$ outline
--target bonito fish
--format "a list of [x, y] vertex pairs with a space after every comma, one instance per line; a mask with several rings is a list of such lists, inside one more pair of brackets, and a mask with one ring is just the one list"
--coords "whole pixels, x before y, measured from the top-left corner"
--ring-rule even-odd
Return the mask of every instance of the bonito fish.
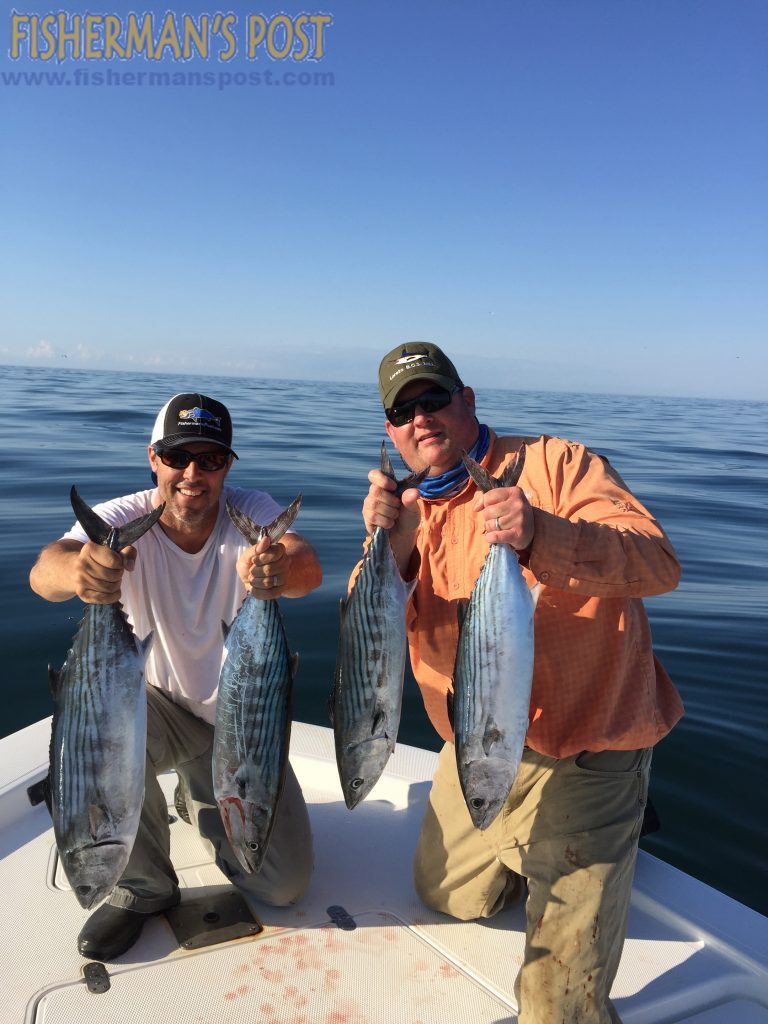
[[[225, 630], [225, 659], [220, 673], [214, 739], [213, 770], [214, 792], [230, 845], [245, 871], [252, 874], [260, 869], [268, 844], [287, 768], [291, 721], [292, 684], [298, 658], [290, 654], [277, 600], [259, 600], [248, 593], [230, 628]], [[231, 519], [251, 545], [268, 535], [275, 544], [295, 520], [301, 501], [299, 497], [270, 524], [262, 527], [228, 502], [227, 509]]]
[[[402, 705], [402, 691], [407, 650], [406, 605], [416, 584], [402, 581], [390, 544], [388, 530], [377, 526], [373, 530], [370, 543], [351, 593], [341, 604], [340, 634], [334, 686], [331, 696], [331, 712], [335, 737], [336, 757], [345, 803], [350, 810], [364, 799], [378, 780], [395, 746]], [[426, 475], [426, 471], [397, 481], [396, 495], [400, 496], [407, 488], [416, 487]], [[396, 478], [384, 444], [381, 445], [381, 470], [392, 479]]]
[[[146, 700], [143, 677], [145, 657], [152, 640], [151, 634], [139, 643], [118, 603], [107, 605], [89, 604], [60, 672], [48, 669], [56, 707], [53, 718], [50, 776], [51, 811], [55, 837], [64, 871], [80, 904], [87, 910], [108, 896], [125, 870], [136, 835], [143, 801], [146, 748]], [[119, 528], [110, 526], [80, 498], [73, 486], [70, 497], [77, 518], [92, 541], [116, 550], [135, 542], [159, 520], [165, 505]]]
[[[529, 589], [524, 580], [515, 551], [506, 544], [493, 543], [474, 587], [461, 625], [454, 672], [453, 716], [458, 773], [468, 810], [476, 828], [486, 829], [497, 816], [505, 802], [519, 770], [528, 724], [534, 653], [533, 619], [539, 586]], [[476, 484], [484, 493], [492, 488], [516, 486], [523, 467], [526, 450], [523, 446], [516, 462], [507, 468], [498, 480], [467, 456], [463, 457], [465, 465]]]

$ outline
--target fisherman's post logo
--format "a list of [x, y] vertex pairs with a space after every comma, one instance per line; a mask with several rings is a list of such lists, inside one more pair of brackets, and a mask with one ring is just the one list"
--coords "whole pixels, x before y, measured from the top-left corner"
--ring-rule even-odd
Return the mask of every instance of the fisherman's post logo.
[[184, 409], [179, 411], [179, 426], [202, 426], [204, 425], [216, 430], [221, 430], [221, 418], [216, 416], [209, 411], [196, 406], [190, 409]]

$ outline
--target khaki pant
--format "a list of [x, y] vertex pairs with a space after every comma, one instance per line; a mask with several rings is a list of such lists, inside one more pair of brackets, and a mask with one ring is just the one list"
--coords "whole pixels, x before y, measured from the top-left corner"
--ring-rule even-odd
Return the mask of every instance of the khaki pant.
[[454, 745], [447, 743], [441, 752], [413, 866], [419, 897], [430, 907], [464, 921], [491, 916], [523, 895], [527, 881], [527, 930], [524, 962], [515, 984], [520, 1024], [613, 1024], [620, 1020], [609, 999], [625, 936], [635, 862], [649, 778], [651, 750], [588, 752], [559, 761], [526, 749], [518, 776], [503, 811], [484, 833], [474, 828], [465, 805], [457, 773]]
[[244, 895], [272, 905], [287, 905], [297, 902], [308, 887], [313, 865], [312, 837], [306, 805], [296, 777], [289, 765], [268, 848], [260, 872], [250, 875], [244, 872], [229, 845], [213, 792], [212, 771], [213, 727], [176, 704], [155, 687], [147, 686], [148, 715], [145, 796], [138, 832], [125, 872], [108, 900], [110, 904], [146, 913], [160, 912], [179, 902], [178, 879], [170, 858], [170, 839], [167, 803], [156, 774], [173, 769], [177, 771], [191, 822], [196, 825], [207, 847], [226, 876]]

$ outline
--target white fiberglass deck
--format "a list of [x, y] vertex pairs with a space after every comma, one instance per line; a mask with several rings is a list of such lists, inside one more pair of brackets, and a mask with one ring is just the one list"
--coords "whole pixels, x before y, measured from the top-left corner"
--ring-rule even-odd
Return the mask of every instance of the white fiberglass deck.
[[[50, 725], [44, 721], [0, 742], [0, 877], [4, 906], [0, 961], [4, 965], [0, 1018], [1, 1024], [132, 1024], [136, 1021], [160, 1021], [164, 1024], [468, 1024], [513, 1024], [517, 1017], [512, 987], [523, 953], [523, 911], [519, 906], [486, 923], [458, 923], [424, 909], [413, 891], [410, 862], [435, 760], [431, 753], [400, 745], [377, 789], [352, 813], [341, 798], [330, 730], [295, 723], [290, 756], [309, 804], [315, 840], [316, 869], [308, 897], [295, 909], [253, 907], [266, 928], [258, 935], [192, 951], [181, 950], [164, 916], [150, 918], [136, 947], [108, 966], [109, 989], [97, 995], [88, 990], [82, 974], [86, 962], [76, 953], [75, 938], [87, 916], [74, 898], [59, 867], [47, 810], [29, 805], [27, 787], [45, 775]], [[768, 920], [646, 854], [640, 854], [627, 943], [612, 995], [625, 1024], [768, 1024]], [[209, 887], [227, 888], [223, 877], [207, 858], [194, 829], [179, 820], [172, 825], [172, 854], [186, 899]], [[342, 906], [358, 925], [353, 931], [337, 928], [326, 911], [331, 906]], [[170, 805], [175, 777], [164, 779]]]

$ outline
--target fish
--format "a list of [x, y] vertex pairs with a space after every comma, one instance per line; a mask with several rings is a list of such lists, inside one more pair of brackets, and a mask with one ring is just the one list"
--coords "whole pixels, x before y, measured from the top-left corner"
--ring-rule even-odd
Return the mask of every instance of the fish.
[[[346, 601], [341, 600], [339, 638], [334, 683], [330, 699], [337, 765], [346, 806], [351, 810], [366, 798], [380, 777], [395, 747], [401, 713], [403, 683], [407, 652], [406, 607], [417, 581], [403, 582], [392, 551], [387, 529], [376, 526], [353, 588]], [[426, 470], [395, 482], [398, 497], [408, 488], [417, 487], [426, 474]], [[385, 446], [382, 442], [380, 461], [382, 471], [391, 479], [397, 480]]]
[[[519, 770], [528, 726], [534, 659], [534, 613], [540, 586], [528, 589], [515, 551], [507, 544], [492, 543], [469, 600], [462, 610], [453, 681], [453, 723], [457, 768], [466, 805], [475, 827], [483, 831], [494, 821], [506, 801]], [[516, 462], [507, 467], [500, 478], [495, 478], [465, 453], [462, 457], [466, 468], [481, 491], [516, 486], [524, 465], [526, 446], [522, 446]]]
[[[281, 614], [276, 600], [260, 600], [248, 593], [230, 627], [222, 624], [225, 637], [225, 656], [219, 677], [212, 763], [214, 793], [230, 846], [242, 868], [248, 875], [259, 871], [266, 853], [287, 770], [292, 711], [292, 688], [299, 657], [290, 653]], [[266, 536], [275, 544], [293, 523], [302, 501], [300, 496], [267, 526], [257, 524], [228, 500], [227, 511], [234, 524], [251, 545]]]
[[[111, 893], [126, 867], [136, 837], [144, 795], [146, 744], [146, 697], [144, 683], [144, 663], [152, 641], [152, 633], [141, 641], [136, 637], [119, 603], [104, 605], [88, 604], [61, 670], [48, 669], [55, 706], [52, 727], [49, 780], [50, 806], [55, 839], [64, 872], [80, 905], [89, 910]], [[121, 527], [112, 527], [81, 499], [74, 485], [69, 495], [76, 516], [91, 541], [116, 550], [134, 543], [156, 524], [165, 504]]]

